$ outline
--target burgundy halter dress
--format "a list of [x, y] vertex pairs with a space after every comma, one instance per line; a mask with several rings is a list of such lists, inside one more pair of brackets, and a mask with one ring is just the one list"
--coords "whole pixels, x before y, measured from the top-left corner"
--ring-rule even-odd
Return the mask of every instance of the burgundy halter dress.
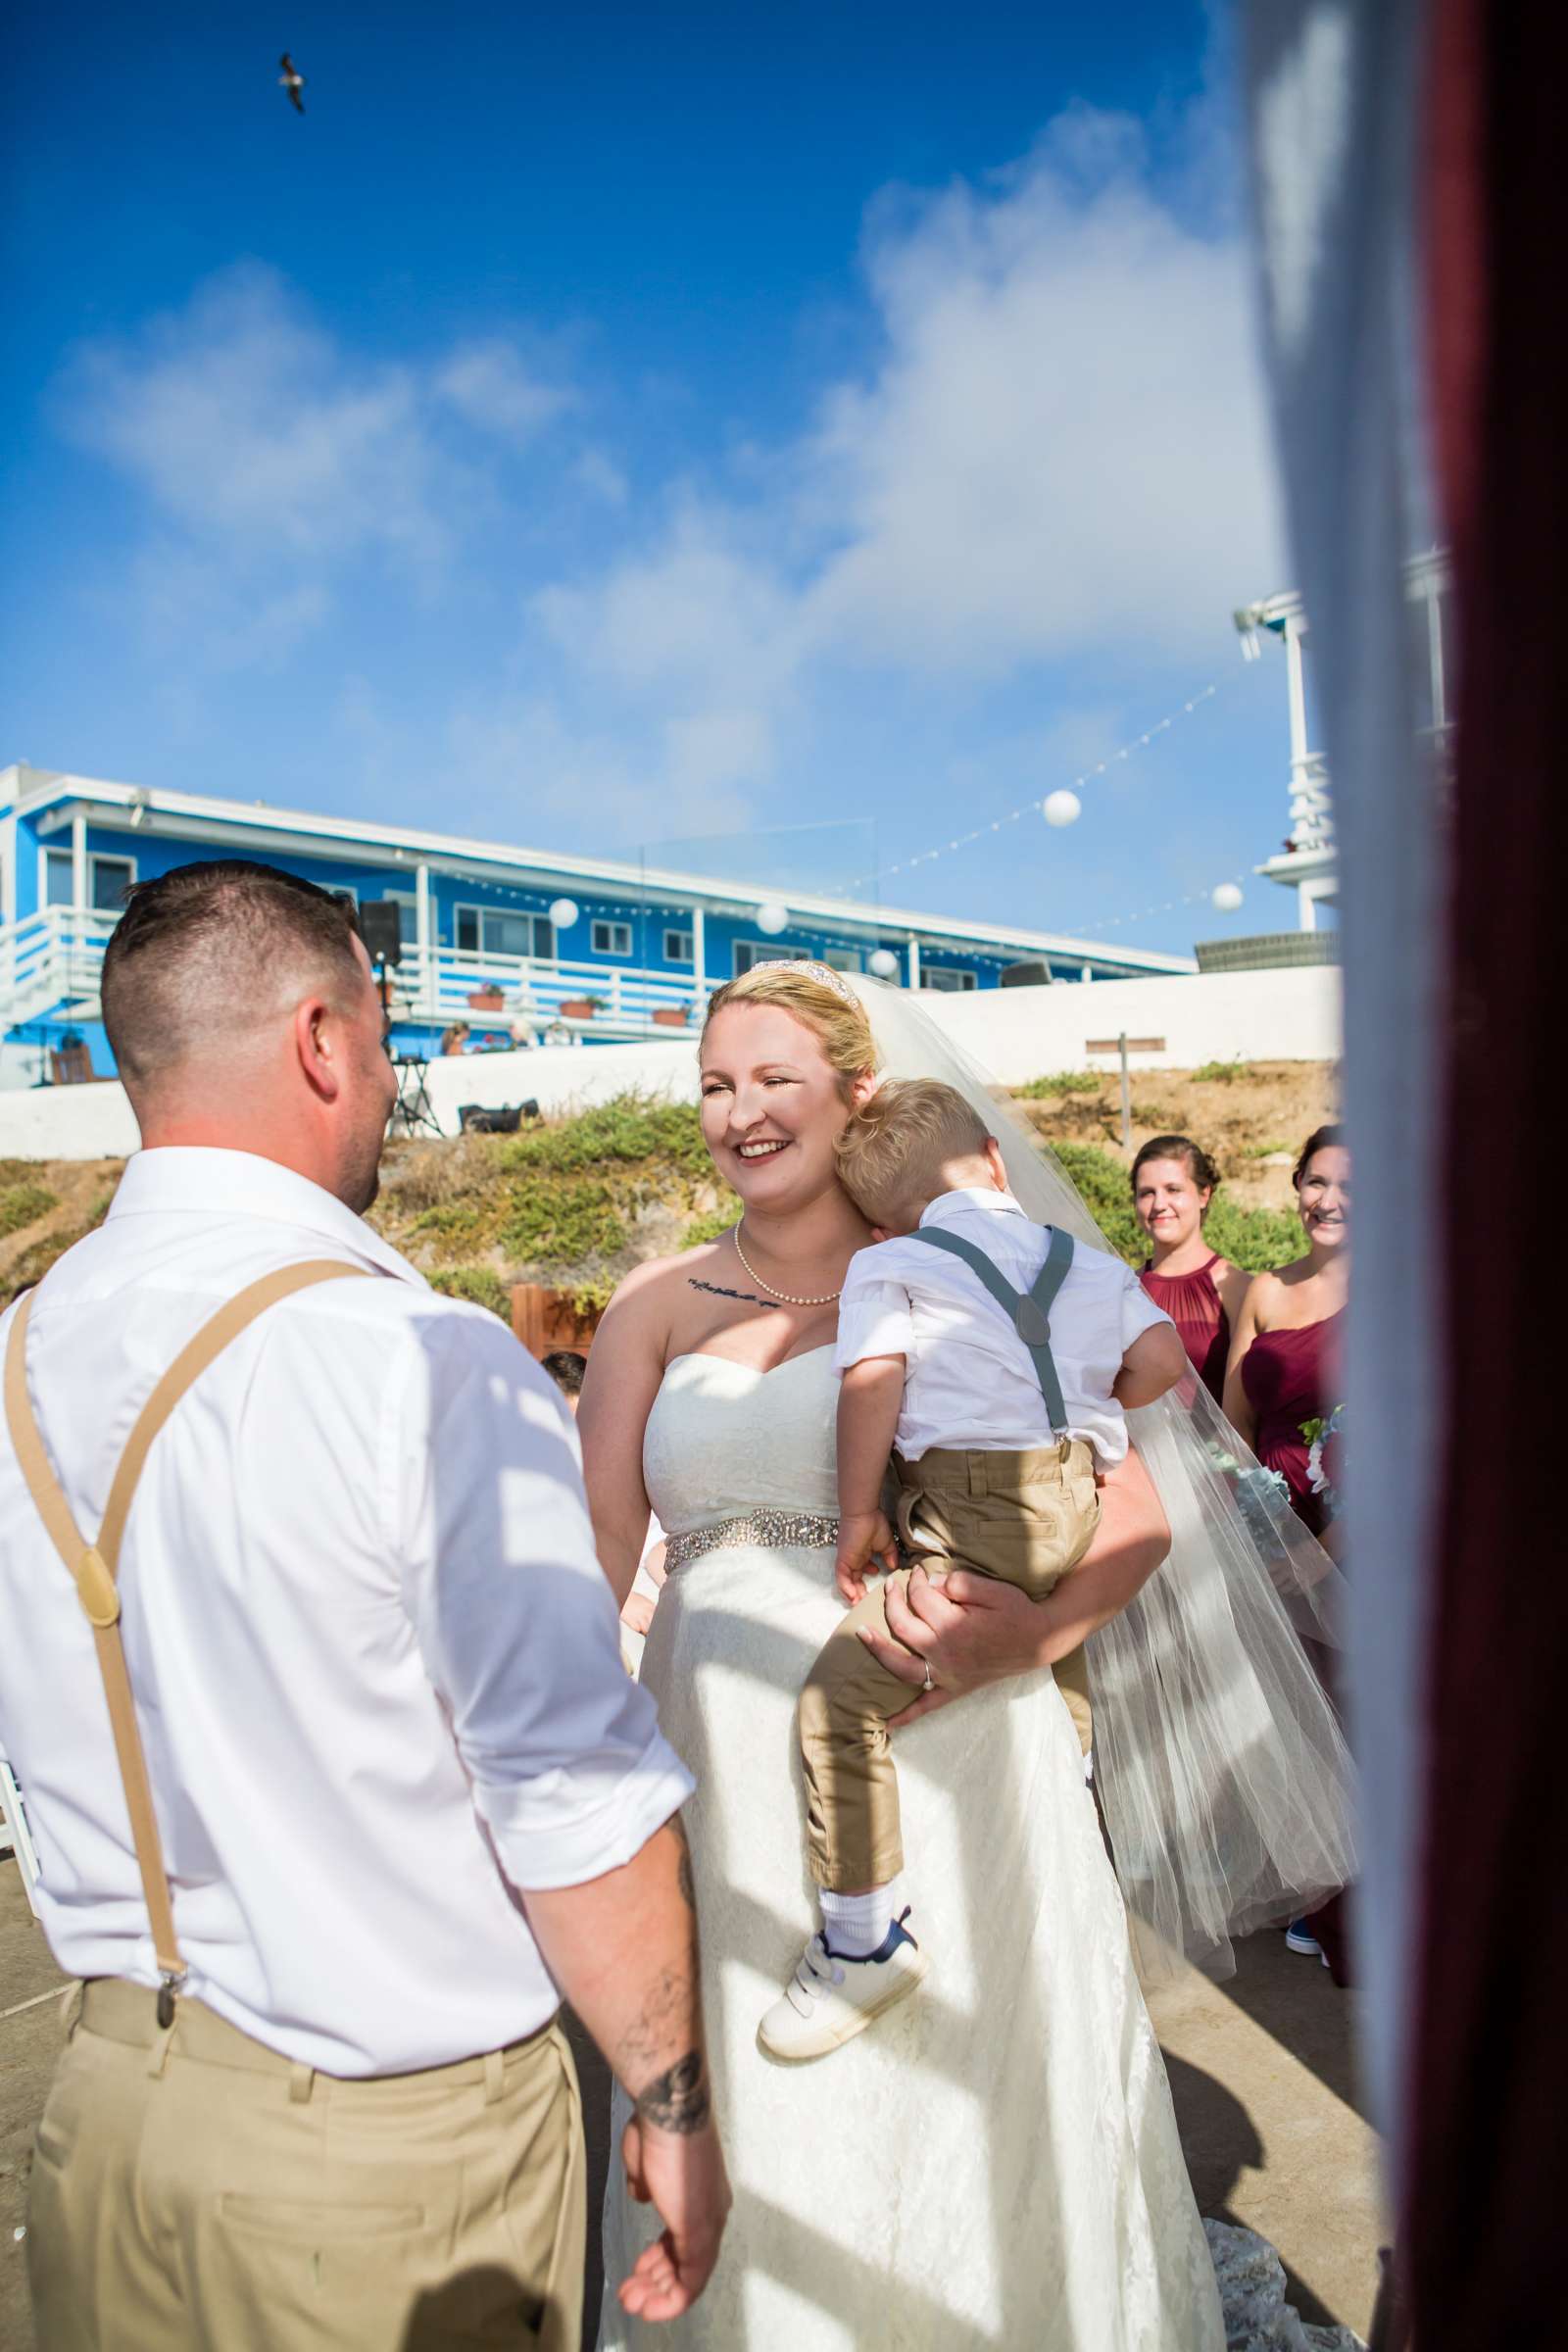
[[1146, 1261], [1139, 1278], [1153, 1302], [1169, 1315], [1201, 1381], [1218, 1403], [1222, 1398], [1231, 1336], [1229, 1318], [1214, 1280], [1213, 1268], [1223, 1261], [1214, 1252], [1202, 1267], [1187, 1274], [1163, 1275], [1152, 1271], [1152, 1260]]
[[1330, 1414], [1341, 1397], [1327, 1394], [1336, 1348], [1336, 1330], [1344, 1311], [1308, 1325], [1258, 1332], [1240, 1367], [1246, 1396], [1258, 1419], [1253, 1450], [1264, 1467], [1281, 1472], [1289, 1485], [1293, 1508], [1313, 1535], [1321, 1535], [1327, 1519], [1322, 1496], [1312, 1491], [1308, 1470], [1309, 1442], [1301, 1433], [1302, 1422]]

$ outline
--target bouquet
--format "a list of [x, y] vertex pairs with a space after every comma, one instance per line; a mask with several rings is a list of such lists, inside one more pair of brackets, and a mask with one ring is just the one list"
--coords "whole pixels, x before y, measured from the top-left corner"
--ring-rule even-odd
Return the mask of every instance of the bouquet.
[[1343, 1505], [1344, 1448], [1343, 1426], [1347, 1406], [1341, 1401], [1327, 1416], [1308, 1419], [1300, 1425], [1300, 1434], [1307, 1441], [1309, 1448], [1307, 1470], [1312, 1493], [1321, 1496], [1330, 1516], [1336, 1515]]

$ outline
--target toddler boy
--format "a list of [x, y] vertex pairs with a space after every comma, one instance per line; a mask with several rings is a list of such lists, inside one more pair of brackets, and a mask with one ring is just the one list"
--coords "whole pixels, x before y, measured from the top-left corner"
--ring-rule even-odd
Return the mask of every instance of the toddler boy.
[[[927, 1962], [904, 1923], [899, 1795], [887, 1726], [912, 1696], [858, 1638], [866, 1625], [885, 1631], [884, 1585], [865, 1586], [870, 1564], [894, 1565], [895, 1538], [881, 1502], [891, 1464], [902, 1551], [936, 1574], [958, 1565], [1043, 1599], [1087, 1551], [1101, 1514], [1096, 1475], [1126, 1455], [1125, 1408], [1151, 1402], [1177, 1382], [1187, 1362], [1177, 1332], [1122, 1261], [1028, 1219], [1008, 1190], [1000, 1146], [962, 1095], [939, 1082], [888, 1080], [853, 1117], [837, 1143], [840, 1180], [878, 1237], [851, 1261], [842, 1295], [834, 1367], [841, 1377], [838, 1430], [840, 1530], [835, 1578], [851, 1608], [814, 1662], [799, 1705], [809, 1855], [824, 1922], [785, 1992], [760, 2022], [760, 2040], [775, 2056], [799, 2060], [827, 2054], [918, 1985]], [[1054, 1669], [1087, 1752], [1088, 1701], [1081, 1649]]]

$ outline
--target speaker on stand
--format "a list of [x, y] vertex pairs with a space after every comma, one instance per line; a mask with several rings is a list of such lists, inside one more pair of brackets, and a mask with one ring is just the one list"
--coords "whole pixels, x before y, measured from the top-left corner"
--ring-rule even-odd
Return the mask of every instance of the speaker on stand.
[[[360, 934], [375, 972], [385, 1025], [390, 1029], [391, 1013], [387, 969], [401, 964], [402, 941], [402, 908], [395, 900], [362, 902], [357, 909]], [[398, 1077], [398, 1099], [392, 1112], [391, 1129], [411, 1134], [422, 1128], [437, 1136], [441, 1134], [425, 1085], [429, 1057], [419, 1054], [388, 1054]]]

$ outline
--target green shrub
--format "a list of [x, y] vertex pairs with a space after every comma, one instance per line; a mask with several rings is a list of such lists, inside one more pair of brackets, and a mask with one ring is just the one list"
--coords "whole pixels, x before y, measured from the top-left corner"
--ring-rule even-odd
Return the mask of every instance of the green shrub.
[[592, 1257], [612, 1255], [627, 1246], [627, 1236], [608, 1188], [602, 1184], [538, 1174], [511, 1188], [498, 1235], [501, 1246], [518, 1261], [573, 1268]]
[[487, 1309], [510, 1327], [512, 1320], [511, 1290], [492, 1269], [469, 1265], [447, 1268], [429, 1276], [432, 1289], [443, 1295], [467, 1300]]
[[683, 1251], [717, 1240], [736, 1225], [741, 1215], [741, 1203], [732, 1197], [728, 1201], [711, 1211], [694, 1217], [683, 1230], [679, 1246]]
[[58, 1206], [58, 1196], [46, 1187], [34, 1181], [24, 1181], [0, 1187], [0, 1240], [18, 1232]]
[[493, 1200], [457, 1198], [436, 1202], [419, 1213], [414, 1221], [413, 1233], [430, 1241], [439, 1255], [463, 1256], [490, 1237], [497, 1220], [496, 1204]]
[[691, 1175], [708, 1168], [709, 1158], [696, 1106], [628, 1093], [564, 1121], [535, 1128], [506, 1140], [497, 1152], [502, 1166], [510, 1170], [544, 1170], [567, 1174], [605, 1161], [637, 1162], [659, 1158]]
[[1100, 1092], [1106, 1083], [1107, 1074], [1091, 1070], [1078, 1071], [1060, 1071], [1044, 1075], [1011, 1090], [1015, 1098], [1022, 1100], [1036, 1100], [1056, 1098], [1079, 1093]]
[[1211, 1248], [1248, 1272], [1270, 1270], [1293, 1262], [1305, 1252], [1305, 1239], [1298, 1216], [1266, 1207], [1246, 1208], [1228, 1199], [1221, 1189], [1212, 1199], [1204, 1223], [1204, 1235]]
[[1141, 1265], [1148, 1254], [1148, 1241], [1134, 1218], [1128, 1171], [1118, 1160], [1097, 1146], [1065, 1142], [1054, 1145], [1055, 1155], [1083, 1197], [1111, 1249], [1130, 1264]]
[[1193, 1082], [1207, 1082], [1230, 1083], [1247, 1074], [1247, 1065], [1237, 1059], [1230, 1061], [1211, 1061], [1195, 1068], [1192, 1074]]
[[[1149, 1253], [1148, 1240], [1133, 1213], [1128, 1173], [1118, 1160], [1100, 1147], [1066, 1142], [1054, 1146], [1055, 1154], [1078, 1189], [1112, 1249], [1130, 1264], [1141, 1267]], [[1248, 1272], [1270, 1270], [1294, 1261], [1303, 1253], [1304, 1240], [1296, 1215], [1264, 1207], [1247, 1208], [1228, 1199], [1222, 1189], [1214, 1196], [1204, 1222], [1204, 1236], [1213, 1250]]]

